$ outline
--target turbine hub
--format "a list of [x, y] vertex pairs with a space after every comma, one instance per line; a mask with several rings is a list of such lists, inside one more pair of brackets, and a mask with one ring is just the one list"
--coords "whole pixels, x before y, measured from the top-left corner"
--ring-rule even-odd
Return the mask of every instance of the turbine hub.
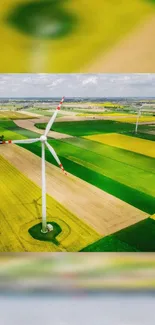
[[40, 137], [40, 141], [43, 142], [47, 141], [47, 137], [43, 135]]

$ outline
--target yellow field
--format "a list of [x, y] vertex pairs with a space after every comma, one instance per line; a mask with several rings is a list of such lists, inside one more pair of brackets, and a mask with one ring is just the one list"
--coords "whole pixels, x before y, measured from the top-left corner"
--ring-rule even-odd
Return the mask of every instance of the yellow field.
[[155, 214], [150, 217], [154, 220], [155, 220]]
[[16, 119], [25, 119], [34, 118], [34, 117], [21, 113], [14, 111], [0, 111], [0, 119], [13, 119], [11, 120]]
[[[113, 117], [118, 116], [118, 117], [121, 116], [125, 117], [129, 114], [125, 113], [116, 113], [104, 112], [102, 113], [91, 113], [93, 114], [89, 113], [91, 114], [85, 113], [80, 113], [76, 115], [79, 116], [84, 116], [88, 117], [93, 116], [103, 116], [108, 117], [108, 116], [112, 117], [115, 116]], [[129, 115], [132, 117], [134, 117], [134, 115]], [[123, 120], [124, 122], [124, 119]]]
[[[137, 119], [137, 115], [133, 115], [125, 113], [108, 113], [102, 112], [104, 113], [94, 113], [90, 114], [86, 113], [81, 113], [77, 114], [77, 116], [92, 117], [97, 117], [104, 116], [106, 118], [111, 117], [109, 118], [123, 123], [136, 123]], [[155, 116], [143, 116], [139, 118], [139, 123], [146, 122], [154, 122], [155, 124]]]
[[110, 133], [106, 134], [99, 134], [95, 135], [87, 136], [85, 138], [102, 143], [112, 146], [120, 148], [131, 151], [148, 156], [155, 158], [155, 145], [153, 141], [132, 137], [120, 134], [114, 133]]
[[[130, 117], [120, 118], [121, 119], [117, 118], [117, 121], [125, 123], [136, 123], [137, 119], [137, 116], [136, 115], [132, 117], [128, 116]], [[139, 119], [139, 123], [146, 122], [154, 122], [155, 124], [155, 116], [141, 116]]]
[[0, 156], [0, 168], [1, 172], [0, 183], [0, 191], [1, 195], [0, 202], [0, 230], [1, 234], [0, 239], [0, 251], [3, 252], [9, 251], [13, 252], [30, 251], [28, 252], [37, 251], [78, 251], [84, 247], [100, 238], [100, 236], [87, 225], [62, 206], [51, 197], [47, 195], [47, 206], [48, 216], [47, 220], [58, 223], [62, 230], [62, 232], [56, 237], [59, 243], [58, 247], [56, 244], [46, 242], [42, 242], [34, 239], [29, 235], [28, 230], [32, 226], [41, 222], [41, 190], [29, 179], [21, 173], [5, 159]]

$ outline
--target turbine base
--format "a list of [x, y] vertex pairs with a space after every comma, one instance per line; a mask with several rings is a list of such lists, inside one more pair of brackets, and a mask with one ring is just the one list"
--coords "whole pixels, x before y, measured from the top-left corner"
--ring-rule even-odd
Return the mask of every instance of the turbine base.
[[41, 233], [46, 234], [44, 233], [48, 233], [48, 230], [43, 231], [41, 228]]
[[42, 228], [41, 231], [43, 233], [47, 233], [53, 231], [53, 226], [51, 224], [47, 224], [46, 228], [43, 232]]

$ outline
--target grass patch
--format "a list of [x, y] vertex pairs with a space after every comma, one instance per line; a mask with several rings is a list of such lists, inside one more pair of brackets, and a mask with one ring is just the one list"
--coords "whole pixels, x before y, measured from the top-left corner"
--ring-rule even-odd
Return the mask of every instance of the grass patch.
[[113, 252], [117, 251], [122, 252], [131, 252], [135, 251], [148, 252], [155, 252], [155, 220], [148, 218], [122, 230], [111, 235], [103, 238], [93, 244], [92, 244], [81, 250], [81, 251], [86, 252]]
[[61, 227], [56, 223], [54, 222], [48, 222], [49, 225], [50, 223], [53, 227], [53, 231], [45, 233], [42, 233], [41, 231], [42, 227], [42, 223], [35, 225], [29, 229], [29, 232], [31, 236], [35, 239], [42, 241], [52, 242], [53, 243], [58, 246], [59, 246], [59, 243], [57, 239], [56, 238], [62, 231]]
[[133, 247], [123, 242], [122, 242], [113, 235], [111, 235], [106, 237], [105, 237], [94, 243], [88, 246], [81, 250], [81, 252], [136, 252], [139, 250], [137, 250]]
[[[108, 120], [98, 120], [90, 121], [85, 121], [59, 122], [55, 122], [52, 128], [52, 130], [63, 133], [75, 136], [81, 136], [102, 133], [116, 132], [123, 131], [131, 131], [134, 127], [134, 125], [131, 125], [127, 123], [121, 123], [116, 121]], [[46, 125], [46, 123], [36, 123], [35, 126], [41, 129], [45, 129]]]

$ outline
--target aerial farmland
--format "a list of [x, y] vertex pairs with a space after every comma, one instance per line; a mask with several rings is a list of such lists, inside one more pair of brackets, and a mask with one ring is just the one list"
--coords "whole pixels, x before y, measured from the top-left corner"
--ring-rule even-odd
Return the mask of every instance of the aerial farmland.
[[[155, 251], [155, 152], [155, 101], [151, 99], [129, 99], [121, 98], [117, 99], [107, 98], [66, 98], [53, 124], [48, 131], [48, 144], [54, 149], [67, 173], [62, 173], [50, 151], [45, 146], [46, 168], [46, 219], [52, 230], [45, 233], [41, 232], [42, 218], [42, 185], [41, 174], [42, 154], [40, 141], [28, 142], [32, 139], [43, 139], [45, 130], [59, 104], [60, 98], [5, 99], [0, 100], [0, 191], [1, 195], [0, 204], [0, 252], [7, 252], [33, 252], [77, 252], [81, 251], [130, 252], [136, 252]], [[135, 128], [137, 120], [137, 107], [142, 109], [138, 121], [137, 132]]]

